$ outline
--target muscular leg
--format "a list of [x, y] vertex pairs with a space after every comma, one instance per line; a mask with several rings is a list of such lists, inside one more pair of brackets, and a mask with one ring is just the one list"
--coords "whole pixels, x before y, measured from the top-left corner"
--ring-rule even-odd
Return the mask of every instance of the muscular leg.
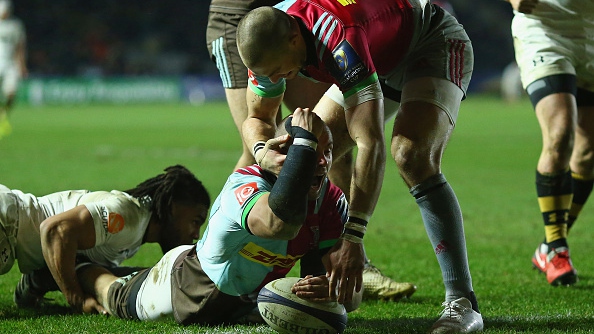
[[[420, 78], [407, 83], [403, 89], [401, 109], [395, 119], [392, 138], [391, 151], [403, 179], [408, 186], [420, 209], [425, 227], [440, 266], [446, 291], [446, 301], [449, 302], [461, 297], [467, 297], [471, 302], [473, 307], [478, 313], [478, 306], [474, 297], [467, 257], [461, 210], [455, 194], [441, 173], [441, 159], [452, 132], [462, 96], [462, 92], [449, 81], [425, 78]], [[438, 91], [442, 95], [450, 98], [443, 102], [441, 106], [449, 111], [449, 115], [433, 101], [433, 91]]]
[[569, 212], [567, 229], [570, 230], [579, 215], [591, 192], [594, 184], [594, 107], [578, 107], [578, 118], [574, 145], [572, 155], [570, 161], [570, 167], [572, 172], [573, 198]]
[[[246, 88], [235, 88], [233, 89], [225, 89], [226, 97], [231, 114], [235, 124], [242, 139], [241, 132], [242, 125], [247, 116]], [[233, 170], [256, 163], [251, 151], [242, 140], [242, 148], [243, 146], [242, 154], [235, 166]]]
[[577, 122], [577, 109], [574, 96], [568, 93], [555, 93], [542, 98], [536, 105], [535, 109], [537, 118], [540, 125], [542, 136], [542, 150], [538, 161], [536, 181], [540, 209], [544, 220], [546, 240], [550, 247], [567, 247], [567, 218], [572, 198], [571, 176], [569, 170], [569, 165], [573, 147]]
[[298, 76], [294, 78], [286, 81], [286, 90], [284, 94], [283, 101], [290, 112], [293, 112], [297, 107], [313, 109], [320, 100], [323, 95], [330, 86], [330, 84], [324, 83], [317, 83], [305, 78], [304, 78]]
[[333, 156], [333, 165], [329, 172], [329, 177], [331, 181], [341, 189], [349, 200], [352, 173], [353, 151], [355, 144], [351, 138], [346, 125], [344, 108], [332, 99], [327, 96], [323, 96], [320, 100], [314, 111], [321, 117], [331, 130], [334, 139]]
[[287, 88], [284, 97], [284, 104], [291, 110], [300, 107], [315, 108], [315, 112], [327, 123], [331, 130], [334, 138], [333, 163], [329, 175], [331, 182], [339, 187], [345, 194], [348, 201], [350, 193], [350, 186], [352, 171], [353, 154], [352, 150], [354, 143], [351, 139], [347, 131], [344, 111], [342, 107], [330, 99], [322, 97], [331, 85], [326, 83], [315, 83], [304, 78], [297, 77], [287, 81]]

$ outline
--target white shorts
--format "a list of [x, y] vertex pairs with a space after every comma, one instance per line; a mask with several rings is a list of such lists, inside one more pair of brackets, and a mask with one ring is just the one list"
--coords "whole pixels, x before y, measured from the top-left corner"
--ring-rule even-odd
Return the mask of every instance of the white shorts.
[[18, 68], [15, 66], [7, 66], [7, 67], [0, 69], [0, 78], [2, 93], [4, 98], [9, 95], [13, 95], [16, 94], [21, 77]]
[[173, 267], [176, 260], [181, 253], [194, 247], [194, 245], [183, 245], [175, 248], [166, 253], [156, 265], [150, 269], [148, 275], [142, 284], [138, 292], [136, 300], [136, 314], [140, 320], [154, 320], [167, 319], [173, 315], [171, 295], [171, 276]]
[[568, 25], [562, 29], [552, 26], [555, 20], [539, 20], [517, 13], [512, 20], [512, 35], [514, 39], [515, 57], [520, 70], [523, 88], [525, 88], [531, 83], [539, 79], [553, 75], [562, 74], [570, 74], [577, 76], [577, 86], [590, 91], [594, 91], [594, 26], [580, 20], [576, 26]]

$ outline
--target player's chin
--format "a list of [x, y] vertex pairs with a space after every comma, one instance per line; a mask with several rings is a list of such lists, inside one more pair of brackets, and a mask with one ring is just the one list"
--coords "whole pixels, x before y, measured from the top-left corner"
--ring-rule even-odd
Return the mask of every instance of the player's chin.
[[322, 189], [326, 178], [326, 174], [322, 174], [324, 175], [315, 175], [309, 190], [308, 193], [308, 198], [311, 199], [317, 199], [320, 195]]

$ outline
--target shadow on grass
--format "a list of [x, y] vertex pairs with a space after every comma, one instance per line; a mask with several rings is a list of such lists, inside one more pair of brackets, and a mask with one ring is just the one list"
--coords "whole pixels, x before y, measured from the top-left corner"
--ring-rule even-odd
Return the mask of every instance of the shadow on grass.
[[390, 319], [375, 319], [371, 320], [363, 319], [353, 319], [348, 321], [347, 330], [350, 333], [357, 333], [361, 332], [368, 333], [389, 333], [393, 334], [404, 333], [426, 333], [427, 331], [433, 324], [437, 318], [394, 318]]
[[594, 290], [594, 286], [593, 277], [588, 275], [582, 275], [578, 273], [578, 281], [575, 285], [571, 287], [572, 289], [589, 290]]
[[565, 332], [570, 332], [575, 333], [579, 331], [590, 332], [594, 326], [594, 318], [590, 317], [579, 317], [581, 316], [557, 318], [553, 317], [538, 316], [533, 318], [519, 318], [515, 317], [505, 318], [490, 318], [484, 319], [486, 329], [514, 332], [539, 332], [543, 333], [557, 331], [562, 333]]
[[[513, 333], [550, 333], [554, 332], [559, 333], [569, 332], [574, 333], [583, 332], [589, 334], [594, 326], [594, 318], [580, 317], [569, 317], [565, 318], [543, 317], [538, 317], [532, 318], [484, 318], [485, 330], [496, 332]], [[408, 333], [426, 333], [438, 318], [394, 318], [392, 319], [376, 319], [372, 320], [362, 319], [357, 319], [349, 320], [348, 331], [352, 333], [387, 333], [387, 329], [391, 334]]]
[[37, 309], [19, 309], [15, 306], [6, 306], [0, 307], [0, 319], [7, 320], [21, 320], [45, 316], [66, 315], [74, 314], [71, 308], [67, 306], [63, 305], [55, 304], [49, 304]]

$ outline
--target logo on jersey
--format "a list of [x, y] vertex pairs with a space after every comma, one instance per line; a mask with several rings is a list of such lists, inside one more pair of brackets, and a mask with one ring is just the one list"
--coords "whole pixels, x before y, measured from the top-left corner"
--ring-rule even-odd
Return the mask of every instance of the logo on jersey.
[[343, 50], [339, 50], [332, 54], [339, 69], [339, 70], [344, 71], [347, 69], [348, 65], [348, 59], [346, 54]]
[[339, 83], [341, 88], [345, 91], [355, 86], [359, 81], [364, 79], [369, 75], [369, 71], [361, 59], [361, 58], [347, 40], [343, 40], [332, 52], [334, 62], [328, 67], [333, 77], [336, 78]]
[[259, 190], [256, 182], [250, 182], [252, 183], [245, 184], [241, 186], [235, 190], [235, 196], [239, 204], [242, 205], [244, 204], [246, 200], [250, 198], [250, 196]]
[[354, 0], [337, 0], [341, 5], [345, 6], [353, 4], [356, 4], [356, 1]]
[[242, 248], [239, 252], [240, 255], [249, 260], [263, 265], [268, 267], [275, 266], [286, 268], [292, 268], [296, 262], [300, 257], [293, 256], [289, 255], [276, 254], [250, 241], [247, 245]]
[[107, 226], [107, 231], [112, 234], [115, 234], [119, 232], [124, 228], [125, 222], [123, 216], [117, 213], [110, 212], [108, 217]]

